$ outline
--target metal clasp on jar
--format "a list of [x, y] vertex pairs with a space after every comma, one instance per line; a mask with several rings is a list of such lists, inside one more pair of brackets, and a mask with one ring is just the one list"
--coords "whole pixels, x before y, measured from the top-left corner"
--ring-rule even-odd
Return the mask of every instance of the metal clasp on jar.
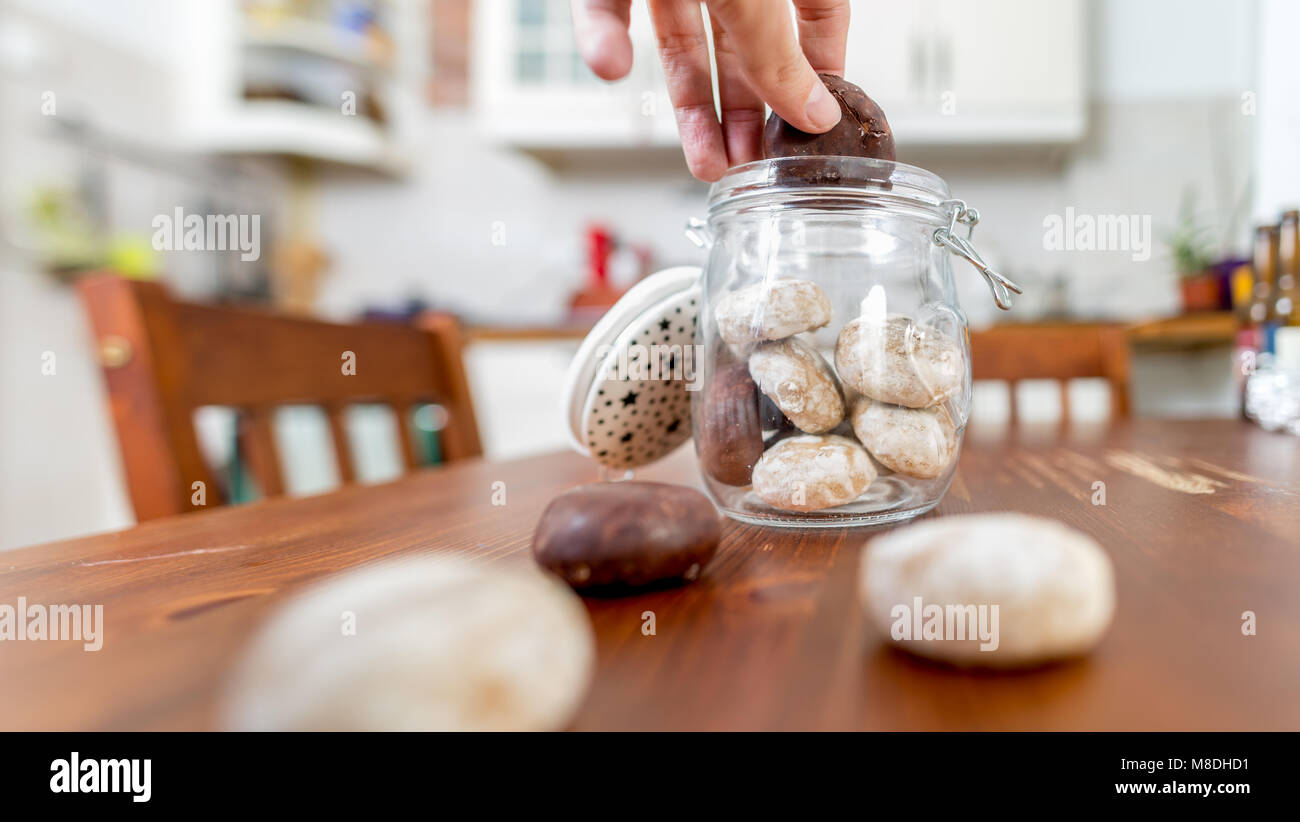
[[[978, 210], [968, 207], [963, 200], [947, 200], [942, 204], [950, 213], [949, 225], [945, 228], [936, 229], [933, 236], [936, 244], [943, 246], [970, 262], [983, 276], [988, 284], [998, 307], [1008, 311], [1013, 305], [1012, 293], [1023, 294], [1022, 288], [990, 267], [974, 247], [971, 239], [975, 225], [979, 222], [980, 216]], [[954, 232], [959, 223], [968, 226], [965, 238], [957, 236]]]
[[708, 224], [706, 220], [696, 217], [690, 217], [687, 221], [686, 227], [684, 232], [689, 241], [698, 247], [703, 249], [711, 246], [712, 242], [712, 237], [708, 229]]

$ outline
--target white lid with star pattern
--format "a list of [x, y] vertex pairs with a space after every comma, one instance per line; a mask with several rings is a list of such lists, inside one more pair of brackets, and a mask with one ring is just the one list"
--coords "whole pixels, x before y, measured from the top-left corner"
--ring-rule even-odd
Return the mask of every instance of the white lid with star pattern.
[[700, 373], [694, 346], [700, 299], [700, 268], [678, 267], [653, 273], [631, 288], [602, 318], [584, 340], [566, 375], [565, 397], [570, 439], [576, 450], [611, 468], [626, 469], [650, 463], [673, 451], [690, 437], [690, 381]]

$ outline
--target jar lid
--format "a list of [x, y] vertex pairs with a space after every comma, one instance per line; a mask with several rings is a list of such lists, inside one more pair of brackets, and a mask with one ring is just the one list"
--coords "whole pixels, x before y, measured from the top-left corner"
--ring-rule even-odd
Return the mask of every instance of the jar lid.
[[734, 167], [710, 187], [708, 203], [711, 216], [737, 207], [782, 208], [802, 206], [818, 208], [837, 208], [876, 205], [916, 209], [933, 213], [940, 219], [951, 196], [947, 183], [939, 176], [923, 168], [894, 161], [873, 158], [834, 156], [796, 156], [755, 161]]
[[583, 341], [566, 374], [563, 397], [571, 444], [577, 451], [610, 468], [625, 469], [645, 465], [667, 455], [690, 437], [690, 398], [688, 382], [695, 364], [694, 347], [701, 292], [701, 268], [685, 265], [656, 272], [630, 288], [601, 319]]

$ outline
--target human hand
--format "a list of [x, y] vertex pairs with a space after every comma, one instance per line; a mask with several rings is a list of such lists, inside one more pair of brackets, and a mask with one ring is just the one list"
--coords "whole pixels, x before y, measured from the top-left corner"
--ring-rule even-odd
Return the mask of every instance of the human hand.
[[[651, 17], [686, 160], [691, 172], [702, 181], [717, 181], [729, 167], [761, 158], [760, 148], [766, 104], [798, 130], [823, 134], [840, 122], [841, 108], [817, 76], [817, 72], [843, 75], [850, 10], [848, 0], [794, 0], [798, 37], [791, 27], [788, 0], [707, 0], [718, 70], [719, 120], [715, 111], [710, 58], [699, 0], [649, 0]], [[628, 34], [631, 0], [571, 0], [578, 48], [586, 64], [602, 79], [615, 80], [626, 76], [632, 65], [632, 45]]]

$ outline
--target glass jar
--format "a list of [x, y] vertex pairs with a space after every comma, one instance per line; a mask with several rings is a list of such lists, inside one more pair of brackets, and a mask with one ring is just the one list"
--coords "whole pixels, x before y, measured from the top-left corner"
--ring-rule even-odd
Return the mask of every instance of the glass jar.
[[692, 432], [706, 487], [722, 511], [736, 519], [757, 524], [796, 527], [872, 525], [915, 517], [936, 506], [950, 485], [969, 414], [971, 385], [969, 334], [953, 281], [950, 252], [965, 257], [984, 274], [1000, 306], [1007, 308], [1017, 287], [986, 266], [968, 240], [979, 214], [951, 196], [944, 180], [923, 169], [889, 161], [841, 157], [800, 157], [759, 161], [734, 168], [711, 188], [707, 222], [694, 220], [687, 234], [709, 250], [696, 340], [702, 360], [702, 379], [692, 395]]

